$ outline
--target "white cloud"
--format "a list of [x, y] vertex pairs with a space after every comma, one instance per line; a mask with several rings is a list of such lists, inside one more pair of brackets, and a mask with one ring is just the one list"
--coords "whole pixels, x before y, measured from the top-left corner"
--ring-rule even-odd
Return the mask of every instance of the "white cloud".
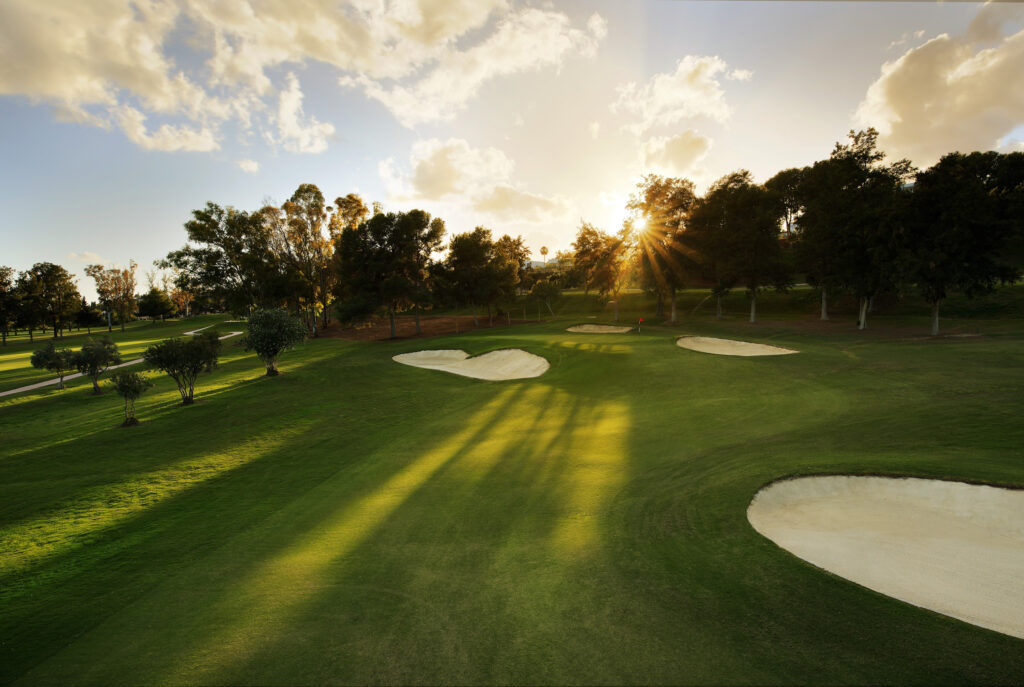
[[240, 159], [235, 164], [243, 171], [250, 174], [256, 174], [259, 170], [260, 166], [259, 163], [250, 159]]
[[695, 167], [707, 154], [712, 144], [711, 140], [691, 128], [678, 135], [669, 137], [653, 137], [644, 142], [642, 149], [643, 163], [645, 170], [670, 175], [684, 175], [692, 171]]
[[[907, 156], [920, 165], [929, 165], [946, 152], [995, 149], [1004, 137], [1024, 121], [1024, 32], [1021, 28], [1024, 11], [1020, 6], [990, 3], [983, 6], [962, 36], [942, 34], [908, 50], [896, 60], [883, 64], [879, 78], [869, 87], [854, 117], [859, 125], [876, 127], [880, 133], [880, 146], [897, 157]], [[1007, 26], [1015, 32], [1005, 36]]]
[[638, 135], [654, 127], [676, 124], [682, 120], [701, 116], [723, 122], [731, 116], [731, 109], [727, 104], [719, 80], [720, 75], [742, 80], [749, 79], [752, 73], [746, 70], [735, 70], [728, 72], [728, 63], [716, 56], [699, 56], [688, 55], [678, 61], [674, 72], [657, 74], [642, 85], [631, 82], [617, 87], [618, 98], [612, 105], [612, 111], [633, 115], [634, 121], [626, 128]]
[[463, 51], [451, 49], [441, 56], [431, 70], [407, 86], [395, 83], [388, 86], [366, 75], [344, 76], [338, 80], [344, 87], [360, 87], [367, 96], [384, 104], [402, 124], [410, 128], [423, 122], [450, 121], [474, 97], [483, 84], [497, 77], [560, 65], [572, 52], [591, 57], [596, 54], [597, 45], [606, 33], [606, 22], [598, 15], [592, 16], [585, 31], [572, 28], [568, 17], [563, 13], [535, 8], [525, 8], [511, 12], [500, 20], [494, 32], [481, 42]]
[[83, 251], [81, 252], [72, 252], [67, 254], [67, 258], [89, 264], [106, 264], [110, 262], [98, 254], [91, 251]]
[[278, 132], [278, 140], [286, 150], [299, 153], [320, 153], [328, 148], [328, 139], [332, 137], [335, 131], [334, 127], [331, 123], [321, 122], [311, 115], [305, 122], [302, 102], [304, 97], [298, 80], [294, 73], [288, 73], [286, 80], [289, 86], [280, 92], [276, 120]]
[[562, 198], [545, 196], [522, 189], [512, 181], [514, 162], [503, 152], [495, 148], [475, 148], [463, 139], [452, 138], [447, 140], [433, 139], [418, 141], [413, 145], [410, 154], [408, 174], [400, 172], [392, 159], [381, 161], [378, 170], [392, 199], [404, 201], [439, 201], [452, 202], [501, 220], [524, 222], [543, 222], [564, 217], [568, 210], [568, 202]]
[[600, 123], [596, 121], [590, 123], [589, 127], [589, 131], [592, 138], [597, 139], [599, 135], [600, 129]]
[[147, 116], [134, 107], [123, 105], [114, 110], [115, 120], [128, 139], [145, 149], [169, 152], [180, 151], [202, 152], [220, 149], [214, 131], [205, 127], [198, 130], [187, 126], [173, 126], [169, 124], [163, 124], [154, 132], [147, 131], [145, 124]]
[[[225, 123], [236, 122], [244, 138], [256, 131], [274, 131], [267, 139], [293, 152], [323, 152], [334, 126], [302, 112], [302, 93], [289, 70], [315, 61], [336, 70], [343, 83], [361, 86], [369, 97], [381, 100], [404, 124], [451, 119], [489, 81], [500, 76], [559, 66], [572, 54], [593, 55], [608, 29], [605, 20], [596, 14], [578, 29], [563, 12], [528, 7], [510, 8], [507, 0], [356, 0], [329, 2], [314, 0], [115, 0], [99, 3], [8, 0], [0, 5], [0, 63], [17, 68], [0, 69], [0, 95], [20, 96], [52, 106], [57, 119], [123, 130], [130, 140], [151, 150], [217, 150]], [[165, 123], [154, 131], [147, 130], [144, 121], [158, 117]], [[188, 53], [191, 59], [179, 62], [174, 56]]]
[[749, 81], [753, 76], [754, 71], [743, 69], [734, 69], [728, 73], [726, 78], [730, 80], [741, 81]]

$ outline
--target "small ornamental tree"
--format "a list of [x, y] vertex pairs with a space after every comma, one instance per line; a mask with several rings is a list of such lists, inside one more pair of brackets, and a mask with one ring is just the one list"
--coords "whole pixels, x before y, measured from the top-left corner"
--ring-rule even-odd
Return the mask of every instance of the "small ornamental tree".
[[277, 359], [281, 353], [291, 349], [305, 338], [305, 326], [283, 309], [262, 309], [254, 312], [249, 318], [248, 325], [249, 331], [243, 342], [245, 349], [254, 351], [266, 365], [266, 376], [278, 376]]
[[554, 314], [551, 303], [561, 297], [561, 290], [557, 284], [550, 280], [543, 279], [535, 282], [529, 293], [530, 299], [538, 302], [538, 310], [541, 303], [545, 305], [553, 317]]
[[205, 371], [211, 371], [216, 365], [220, 349], [220, 342], [216, 332], [204, 332], [203, 334], [187, 339], [169, 339], [149, 347], [142, 357], [149, 363], [172, 378], [175, 382], [182, 399], [182, 406], [194, 403], [194, 387], [199, 374]]
[[116, 344], [106, 336], [98, 342], [89, 337], [80, 350], [74, 353], [74, 364], [78, 371], [91, 379], [93, 386], [93, 394], [100, 394], [101, 390], [98, 381], [101, 374], [113, 365], [117, 365], [122, 362]]
[[36, 350], [31, 357], [31, 363], [34, 368], [45, 369], [57, 374], [59, 379], [58, 390], [64, 390], [64, 377], [75, 366], [74, 353], [68, 348], [57, 349], [51, 340], [44, 348]]
[[117, 393], [124, 398], [124, 411], [125, 419], [122, 425], [124, 427], [137, 425], [138, 421], [135, 415], [135, 402], [145, 390], [153, 385], [149, 379], [139, 373], [122, 369], [115, 372], [110, 379], [110, 383]]

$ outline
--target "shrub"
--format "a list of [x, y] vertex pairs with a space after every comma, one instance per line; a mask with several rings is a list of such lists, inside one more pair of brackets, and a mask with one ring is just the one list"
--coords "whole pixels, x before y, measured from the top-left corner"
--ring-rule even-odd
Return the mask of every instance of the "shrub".
[[277, 359], [282, 352], [291, 349], [305, 338], [306, 330], [303, 324], [283, 309], [262, 309], [254, 312], [249, 319], [249, 333], [243, 340], [246, 350], [256, 351], [257, 356], [266, 364], [266, 376], [275, 376], [279, 373], [277, 367]]
[[217, 332], [206, 332], [188, 339], [169, 339], [149, 347], [142, 357], [149, 363], [172, 378], [175, 382], [182, 399], [182, 405], [192, 404], [194, 400], [194, 387], [199, 374], [204, 371], [209, 372], [216, 366], [221, 344]]
[[58, 386], [59, 391], [64, 389], [64, 377], [74, 366], [74, 353], [68, 348], [57, 349], [51, 340], [44, 348], [36, 350], [31, 357], [31, 363], [34, 368], [43, 369], [56, 373], [59, 379]]
[[123, 397], [125, 402], [124, 409], [125, 419], [122, 426], [133, 426], [139, 424], [135, 414], [135, 402], [145, 390], [152, 386], [152, 382], [140, 373], [127, 371], [122, 369], [115, 372], [110, 379], [111, 385], [119, 395]]
[[89, 337], [79, 351], [74, 353], [74, 364], [78, 371], [91, 379], [93, 386], [93, 394], [102, 393], [97, 378], [112, 365], [117, 365], [122, 362], [115, 343], [105, 336], [98, 342]]

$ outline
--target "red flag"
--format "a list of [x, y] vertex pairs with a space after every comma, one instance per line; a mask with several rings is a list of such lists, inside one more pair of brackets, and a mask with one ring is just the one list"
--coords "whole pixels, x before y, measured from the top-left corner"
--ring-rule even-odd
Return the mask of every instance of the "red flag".
[[643, 317], [639, 318], [639, 322], [643, 322], [643, 318], [641, 318]]

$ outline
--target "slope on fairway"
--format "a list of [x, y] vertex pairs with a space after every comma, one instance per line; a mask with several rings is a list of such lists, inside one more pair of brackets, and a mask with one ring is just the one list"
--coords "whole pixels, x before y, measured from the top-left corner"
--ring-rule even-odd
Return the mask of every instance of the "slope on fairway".
[[719, 355], [742, 356], [764, 356], [787, 355], [799, 352], [791, 349], [763, 344], [717, 338], [697, 336], [686, 336], [678, 339], [676, 343], [679, 347], [694, 351]]
[[814, 476], [776, 482], [758, 492], [747, 511], [748, 519], [758, 532], [799, 557], [840, 576], [897, 599], [1012, 636], [1024, 637], [1024, 491], [949, 481], [858, 476]]
[[548, 370], [549, 364], [546, 359], [519, 349], [507, 349], [495, 351], [478, 356], [470, 357], [465, 351], [447, 349], [420, 351], [393, 356], [393, 360], [405, 365], [448, 372], [453, 374], [485, 380], [496, 381], [538, 377]]

